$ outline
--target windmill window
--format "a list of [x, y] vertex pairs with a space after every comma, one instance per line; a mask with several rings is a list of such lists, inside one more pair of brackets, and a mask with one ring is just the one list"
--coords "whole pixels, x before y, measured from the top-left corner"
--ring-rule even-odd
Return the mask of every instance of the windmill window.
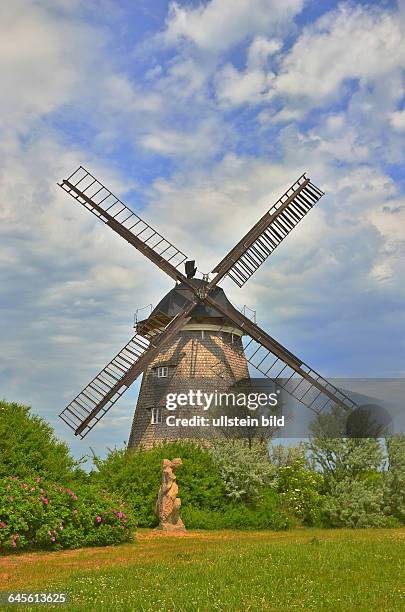
[[151, 409], [151, 423], [152, 425], [161, 424], [163, 421], [162, 409], [159, 407], [155, 407]]
[[159, 378], [163, 378], [168, 377], [168, 367], [166, 366], [161, 366], [163, 367], [158, 367], [157, 372], [158, 379]]

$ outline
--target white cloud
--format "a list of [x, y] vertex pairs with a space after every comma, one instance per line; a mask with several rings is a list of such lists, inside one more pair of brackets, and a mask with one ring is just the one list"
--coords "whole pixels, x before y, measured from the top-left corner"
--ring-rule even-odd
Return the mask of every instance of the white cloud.
[[337, 11], [328, 12], [314, 24], [307, 27], [282, 62], [280, 71], [274, 84], [275, 92], [284, 96], [292, 96], [311, 99], [314, 106], [321, 105], [324, 100], [332, 98], [339, 94], [343, 84], [351, 79], [359, 79], [362, 85], [373, 82], [382, 76], [405, 67], [405, 35], [400, 23], [394, 14], [367, 7], [342, 4]]
[[281, 41], [276, 39], [271, 39], [261, 36], [256, 36], [250, 46], [247, 55], [247, 66], [251, 69], [263, 68], [266, 64], [269, 56], [275, 54], [281, 49], [282, 45]]
[[270, 86], [274, 75], [258, 69], [241, 72], [235, 69], [231, 64], [227, 64], [220, 73], [216, 76], [216, 94], [219, 101], [234, 106], [238, 106], [244, 104], [256, 104], [265, 100], [265, 96]]
[[220, 124], [214, 120], [208, 119], [199, 122], [193, 131], [181, 129], [176, 130], [157, 126], [151, 126], [147, 132], [141, 138], [141, 143], [145, 148], [157, 153], [169, 156], [198, 159], [199, 158], [208, 158], [217, 153], [224, 139], [226, 130], [222, 130]]
[[405, 110], [401, 110], [403, 111], [397, 111], [392, 113], [390, 117], [390, 123], [392, 127], [396, 130], [400, 131], [404, 131], [405, 129]]
[[219, 52], [230, 48], [250, 36], [272, 32], [278, 32], [279, 29], [291, 24], [293, 17], [301, 11], [303, 6], [303, 0], [253, 0], [249, 2], [245, 0], [212, 0], [195, 8], [188, 8], [182, 7], [176, 2], [171, 4], [164, 39], [167, 44], [174, 44], [183, 40], [189, 40], [202, 50], [213, 52]]
[[281, 49], [281, 42], [276, 39], [269, 39], [262, 36], [258, 36], [253, 40], [248, 49], [247, 56], [246, 69], [243, 71], [236, 70], [232, 64], [228, 63], [216, 74], [215, 79], [216, 95], [219, 102], [226, 105], [237, 106], [244, 104], [257, 104], [265, 101], [268, 97], [268, 92], [275, 75], [268, 69], [267, 64], [269, 56], [273, 55]]
[[69, 102], [78, 95], [84, 84], [83, 76], [87, 72], [99, 50], [103, 38], [101, 34], [96, 38], [92, 37], [90, 42], [91, 29], [84, 23], [70, 14], [59, 15], [43, 9], [39, 3], [15, 0], [0, 4], [0, 73], [2, 85], [2, 93], [0, 103], [0, 126], [5, 129], [17, 127], [21, 132], [33, 120], [51, 112], [61, 105]]
[[152, 113], [156, 113], [162, 109], [163, 100], [156, 92], [149, 92], [135, 86], [125, 74], [107, 74], [100, 84], [100, 90], [104, 92], [103, 104], [106, 111], [115, 110], [121, 108], [124, 112], [133, 113], [137, 111], [142, 111]]
[[[401, 72], [405, 67], [405, 33], [397, 14], [375, 8], [357, 6], [352, 4], [341, 4], [338, 9], [326, 13], [314, 23], [306, 26], [291, 48], [283, 54], [280, 41], [257, 36], [248, 49], [246, 70], [240, 71], [229, 63], [215, 75], [216, 92], [220, 102], [231, 105], [272, 103], [280, 99], [285, 107], [281, 111], [261, 113], [261, 121], [278, 122], [304, 117], [310, 109], [323, 106], [341, 99], [349, 82], [356, 81], [358, 89], [363, 92], [369, 106], [364, 105], [363, 112], [372, 113], [382, 109], [386, 120], [386, 106], [390, 112], [393, 104], [403, 96], [404, 87], [400, 82]], [[402, 114], [394, 113], [391, 117], [392, 126], [402, 130]], [[268, 56], [276, 53], [277, 61], [267, 65]], [[384, 82], [383, 90], [378, 86]]]

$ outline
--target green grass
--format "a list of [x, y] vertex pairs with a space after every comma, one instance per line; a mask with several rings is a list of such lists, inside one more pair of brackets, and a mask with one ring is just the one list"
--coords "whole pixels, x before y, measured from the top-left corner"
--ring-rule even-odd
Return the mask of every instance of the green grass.
[[56, 553], [42, 553], [10, 557], [0, 560], [0, 579], [3, 590], [15, 589], [69, 592], [70, 603], [60, 608], [64, 610], [183, 611], [292, 610], [359, 611], [405, 611], [405, 530], [299, 530], [284, 533], [264, 532], [194, 532], [182, 538], [159, 535], [146, 531], [139, 533], [136, 544]]

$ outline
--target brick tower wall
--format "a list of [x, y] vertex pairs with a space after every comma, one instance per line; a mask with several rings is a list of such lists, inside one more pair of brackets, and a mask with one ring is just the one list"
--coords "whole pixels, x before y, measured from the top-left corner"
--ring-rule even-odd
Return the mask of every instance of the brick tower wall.
[[[186, 330], [179, 333], [171, 343], [157, 356], [144, 373], [132, 425], [128, 448], [134, 448], [142, 445], [147, 448], [167, 440], [204, 438], [204, 428], [174, 427], [166, 425], [166, 416], [171, 415], [182, 418], [196, 415], [202, 416], [206, 415], [201, 407], [189, 406], [179, 407], [173, 412], [167, 410], [165, 403], [167, 393], [175, 393], [188, 392], [190, 388], [199, 389], [204, 392], [224, 391], [235, 382], [249, 377], [248, 367], [240, 335], [222, 331], [202, 330], [190, 331]], [[151, 424], [152, 409], [159, 409], [162, 423]], [[168, 377], [158, 378], [158, 367], [168, 367]]]

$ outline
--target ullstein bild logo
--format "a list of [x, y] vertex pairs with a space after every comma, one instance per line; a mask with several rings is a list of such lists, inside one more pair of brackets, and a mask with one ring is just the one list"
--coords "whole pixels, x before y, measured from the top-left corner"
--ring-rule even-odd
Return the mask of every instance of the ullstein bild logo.
[[268, 417], [262, 415], [258, 418], [249, 416], [245, 417], [229, 417], [226, 415], [211, 418], [198, 415], [195, 415], [189, 418], [176, 417], [175, 415], [166, 416], [166, 425], [174, 427], [178, 426], [187, 427], [211, 427], [209, 426], [222, 428], [225, 427], [282, 427], [285, 425], [284, 416], [278, 417], [272, 415]]

